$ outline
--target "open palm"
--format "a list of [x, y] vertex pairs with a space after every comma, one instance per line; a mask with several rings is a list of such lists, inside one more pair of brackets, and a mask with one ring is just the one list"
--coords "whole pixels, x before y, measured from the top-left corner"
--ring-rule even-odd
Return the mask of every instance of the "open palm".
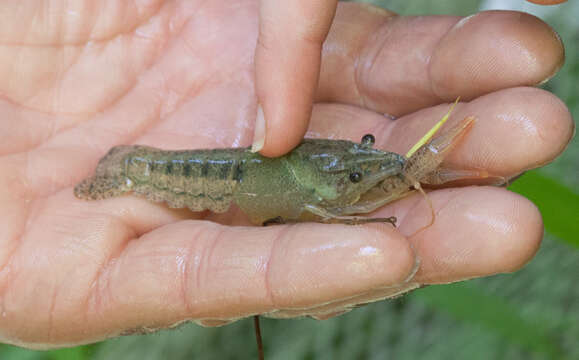
[[[243, 214], [234, 209], [219, 215], [172, 209], [131, 196], [95, 202], [80, 201], [73, 196], [72, 186], [90, 174], [99, 158], [113, 145], [137, 143], [172, 149], [249, 146], [258, 104], [254, 92], [254, 53], [258, 34], [257, 1], [152, 1], [144, 2], [84, 2], [85, 7], [49, 9], [32, 2], [18, 6], [19, 16], [0, 20], [0, 341], [33, 347], [46, 347], [88, 342], [124, 333], [166, 327], [191, 318], [205, 325], [217, 325], [256, 313], [284, 317], [308, 314], [318, 318], [333, 316], [358, 304], [380, 299], [426, 284], [441, 283], [515, 270], [529, 260], [537, 249], [543, 231], [540, 215], [530, 202], [503, 189], [481, 186], [437, 190], [430, 194], [436, 213], [434, 225], [416, 232], [430, 221], [430, 210], [423, 198], [412, 196], [379, 211], [378, 215], [399, 217], [397, 230], [387, 225], [354, 226], [307, 224], [262, 228], [249, 226]], [[446, 166], [483, 169], [496, 176], [509, 177], [549, 162], [561, 152], [574, 131], [566, 106], [549, 93], [525, 86], [538, 84], [556, 72], [563, 59], [563, 47], [550, 29], [538, 19], [517, 13], [482, 13], [463, 21], [457, 17], [404, 18], [364, 5], [341, 4], [324, 48], [321, 73], [309, 136], [359, 140], [364, 133], [375, 133], [378, 147], [402, 153], [448, 110], [445, 104], [462, 95], [452, 121], [474, 114], [480, 121], [448, 159]], [[420, 258], [420, 266], [412, 281], [408, 280]]]

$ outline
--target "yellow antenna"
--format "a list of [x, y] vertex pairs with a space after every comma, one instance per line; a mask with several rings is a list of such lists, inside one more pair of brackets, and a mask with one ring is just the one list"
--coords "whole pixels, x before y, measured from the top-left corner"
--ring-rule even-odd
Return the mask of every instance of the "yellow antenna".
[[458, 97], [447, 112], [440, 121], [435, 124], [416, 144], [409, 150], [405, 156], [408, 158], [412, 156], [416, 151], [433, 137], [440, 128], [448, 119], [451, 113], [461, 97]]

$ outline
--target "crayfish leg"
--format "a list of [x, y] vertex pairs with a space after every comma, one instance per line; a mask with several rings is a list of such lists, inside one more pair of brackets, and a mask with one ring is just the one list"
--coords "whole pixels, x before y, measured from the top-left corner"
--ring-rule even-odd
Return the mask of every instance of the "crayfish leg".
[[392, 217], [384, 218], [357, 217], [355, 216], [338, 216], [340, 217], [329, 218], [325, 218], [320, 221], [321, 223], [330, 224], [360, 225], [364, 224], [373, 223], [390, 223], [394, 227], [396, 227], [397, 218], [393, 216]]
[[262, 226], [279, 225], [288, 223], [287, 222], [283, 217], [279, 216], [278, 216], [277, 217], [266, 220], [262, 223]]
[[[450, 182], [464, 180], [469, 180], [488, 179], [495, 178], [495, 176], [491, 176], [487, 171], [483, 170], [466, 170], [445, 168], [441, 167], [430, 173], [422, 179], [421, 178], [421, 183], [425, 184], [434, 185], [438, 185]], [[501, 180], [505, 180], [501, 177], [496, 177]]]
[[335, 224], [358, 225], [370, 223], [389, 223], [393, 226], [396, 227], [397, 218], [393, 216], [386, 218], [374, 218], [355, 216], [345, 216], [337, 215], [325, 209], [312, 205], [306, 205], [305, 210], [306, 210], [320, 218], [317, 222], [329, 224]]

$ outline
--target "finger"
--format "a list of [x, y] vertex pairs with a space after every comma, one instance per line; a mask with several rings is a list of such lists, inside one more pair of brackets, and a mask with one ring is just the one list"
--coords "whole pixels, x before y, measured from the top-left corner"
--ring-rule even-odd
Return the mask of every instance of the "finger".
[[293, 309], [281, 311], [267, 315], [278, 318], [284, 318], [308, 315], [312, 315], [317, 318], [328, 318], [339, 314], [359, 304], [364, 304], [389, 298], [414, 289], [425, 284], [447, 283], [518, 270], [532, 258], [538, 249], [543, 235], [543, 224], [537, 208], [525, 198], [501, 188], [483, 187], [438, 190], [428, 194], [433, 204], [435, 217], [431, 226], [432, 212], [427, 203], [421, 195], [404, 199], [378, 211], [374, 216], [396, 216], [399, 221], [399, 229], [413, 245], [420, 261], [417, 273], [403, 284], [375, 289], [348, 299], [331, 302], [322, 306], [305, 309]]
[[551, 5], [558, 4], [568, 1], [566, 0], [526, 0], [529, 2], [542, 5]]
[[[512, 88], [485, 95], [466, 103], [459, 103], [452, 114], [448, 124], [439, 131], [442, 133], [467, 116], [475, 116], [477, 120], [470, 131], [445, 159], [443, 166], [461, 169], [483, 169], [496, 176], [510, 177], [518, 174], [522, 171], [538, 167], [550, 162], [562, 152], [573, 136], [574, 124], [571, 114], [563, 102], [553, 95], [543, 90], [534, 88]], [[404, 154], [448, 111], [450, 105], [441, 105], [425, 109], [408, 115], [394, 121], [379, 115], [350, 106], [320, 105], [314, 111], [309, 136], [350, 139], [358, 142], [365, 133], [375, 134], [377, 148]]]
[[[193, 314], [196, 319], [230, 319], [263, 312], [283, 317], [322, 312], [327, 308], [337, 310], [357, 303], [375, 301], [392, 294], [388, 287], [406, 281], [414, 264], [413, 252], [402, 239], [396, 246], [389, 245], [381, 252], [391, 254], [397, 259], [393, 274], [392, 261], [359, 259], [360, 253], [368, 251], [369, 239], [375, 239], [375, 233], [367, 233], [368, 227], [326, 227], [322, 236], [311, 233], [311, 229], [321, 225], [310, 224], [292, 228], [286, 233], [274, 235], [275, 242], [281, 241], [283, 245], [267, 244], [259, 233], [267, 229], [246, 229], [235, 233], [235, 243], [228, 244], [229, 233], [208, 237], [208, 239], [220, 238], [221, 247], [214, 244], [206, 246], [213, 248], [211, 257], [217, 260], [217, 266], [224, 264], [235, 267], [235, 272], [218, 273], [217, 283], [205, 278], [208, 288], [202, 292], [199, 288], [193, 293], [208, 295], [201, 303], [209, 306], [209, 312]], [[411, 280], [420, 284], [446, 282], [516, 270], [529, 260], [537, 249], [542, 236], [542, 222], [536, 208], [524, 198], [498, 188], [468, 188], [459, 190], [442, 190], [431, 194], [437, 216], [434, 225], [421, 232], [415, 232], [429, 222], [430, 211], [421, 197], [409, 199], [382, 211], [401, 217], [400, 231], [410, 237], [421, 259], [419, 273]], [[246, 294], [251, 293], [249, 310], [237, 301], [240, 294]], [[236, 301], [229, 303], [228, 296], [223, 296], [218, 284], [228, 287]], [[143, 251], [154, 251], [155, 246], [141, 238]], [[154, 265], [147, 262], [131, 271], [143, 275], [143, 270]], [[267, 280], [260, 279], [257, 269], [269, 267]], [[283, 256], [279, 269], [273, 268], [278, 250]], [[253, 256], [254, 252], [273, 255], [267, 258]], [[349, 240], [335, 242], [338, 237], [333, 231], [340, 232], [340, 238]], [[141, 289], [150, 287], [141, 283], [132, 285]], [[122, 284], [132, 283], [131, 277], [122, 279]], [[216, 272], [199, 270], [195, 272], [207, 275]], [[352, 253], [357, 258], [353, 263], [347, 259]], [[315, 259], [308, 256], [311, 248], [314, 248]], [[386, 241], [391, 242], [389, 233], [377, 235], [386, 237]], [[217, 305], [212, 296], [220, 296], [221, 301]], [[230, 251], [237, 254], [235, 260], [231, 259]], [[348, 285], [357, 284], [353, 293]], [[360, 278], [360, 264], [365, 275]], [[286, 239], [292, 239], [292, 243], [284, 244]], [[240, 243], [244, 245], [242, 249], [235, 249]], [[130, 287], [132, 295], [138, 290]], [[134, 256], [142, 262], [143, 256]], [[255, 277], [260, 280], [252, 286]], [[160, 278], [154, 282], [165, 283]], [[338, 272], [334, 267], [340, 263]], [[386, 273], [389, 280], [383, 280]]]
[[[162, 226], [182, 219], [184, 214], [143, 202], [139, 208], [138, 201], [130, 197], [89, 203], [74, 199], [69, 192], [64, 192], [34, 203], [33, 220], [23, 236], [18, 251], [12, 254], [9, 277], [2, 278], [4, 315], [0, 334], [4, 341], [32, 346], [48, 343], [56, 345], [93, 341], [125, 332], [165, 327], [187, 319], [207, 320], [232, 319], [288, 307], [311, 307], [341, 298], [347, 298], [374, 288], [388, 286], [403, 281], [413, 269], [414, 254], [405, 238], [389, 225], [360, 227], [311, 224], [265, 228], [245, 227], [227, 227], [204, 221], [184, 221]], [[34, 293], [54, 294], [37, 298]], [[153, 230], [139, 237], [144, 231]]]
[[433, 204], [435, 216], [433, 225], [429, 226], [432, 214], [428, 205], [421, 196], [415, 196], [399, 201], [377, 213], [397, 216], [400, 222], [399, 229], [414, 245], [421, 261], [420, 268], [413, 281], [423, 284], [445, 283], [517, 270], [530, 260], [537, 251], [543, 236], [543, 223], [538, 209], [526, 198], [501, 188], [489, 187], [468, 187], [433, 191], [428, 194]]
[[274, 0], [260, 0], [260, 15], [259, 36], [255, 55], [256, 77], [256, 93], [262, 110], [258, 110], [258, 118], [255, 126], [254, 149], [267, 156], [279, 156], [289, 151], [299, 143], [307, 128], [319, 73], [322, 44], [328, 32], [337, 4], [336, 0], [313, 1], [303, 0], [286, 2]]
[[[471, 131], [447, 157], [444, 166], [452, 168], [485, 169], [492, 175], [511, 177], [523, 171], [541, 166], [554, 160], [565, 148], [573, 136], [574, 126], [572, 116], [564, 103], [549, 92], [534, 88], [514, 88], [495, 92], [476, 99], [458, 108], [449, 127], [468, 116], [475, 116], [477, 120]], [[447, 107], [437, 108], [442, 113], [430, 124], [424, 124], [425, 112], [418, 112], [407, 117], [408, 124], [397, 123], [390, 136], [400, 143], [407, 143], [403, 146], [408, 149], [413, 143], [408, 134], [414, 134], [416, 140], [425, 133], [434, 122], [441, 118]]]
[[[120, 300], [128, 293], [139, 301], [131, 306], [146, 304], [146, 312], [151, 314], [151, 319], [140, 319], [141, 323], [180, 320], [184, 318], [230, 319], [290, 307], [310, 307], [336, 299], [349, 297], [372, 288], [398, 283], [407, 277], [414, 264], [414, 255], [404, 238], [389, 226], [362, 227], [340, 226], [324, 226], [317, 224], [263, 228], [226, 228], [211, 223], [183, 222], [153, 232], [145, 236], [123, 256], [123, 260], [105, 276], [114, 276], [106, 281], [112, 294]], [[152, 262], [165, 265], [142, 281], [142, 270], [151, 269]], [[122, 313], [125, 304], [111, 305], [110, 311]], [[174, 299], [173, 309], [167, 310], [167, 299]]]
[[425, 107], [454, 100], [459, 96], [465, 101], [489, 92], [515, 86], [539, 84], [552, 76], [563, 65], [564, 49], [559, 37], [548, 25], [532, 15], [517, 12], [499, 11], [482, 12], [466, 18], [444, 16], [396, 17], [391, 13], [356, 4], [342, 4], [337, 11], [334, 23], [324, 46], [319, 86], [315, 101], [348, 103], [397, 116]]
[[104, 271], [100, 280], [103, 287], [101, 302], [107, 306], [96, 311], [111, 319], [122, 319], [122, 326], [130, 328], [139, 326], [162, 327], [190, 318], [199, 319], [232, 319], [288, 307], [309, 307], [342, 297], [348, 297], [371, 288], [397, 283], [406, 278], [414, 263], [414, 256], [405, 239], [388, 226], [364, 227], [307, 225], [264, 228], [227, 228], [210, 223], [183, 222], [150, 232], [129, 246], [118, 261]]

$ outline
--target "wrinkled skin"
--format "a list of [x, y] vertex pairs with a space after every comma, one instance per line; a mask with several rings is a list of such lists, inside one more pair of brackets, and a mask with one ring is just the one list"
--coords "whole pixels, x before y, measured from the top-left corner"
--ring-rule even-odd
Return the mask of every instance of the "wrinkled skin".
[[[154, 1], [142, 2], [80, 2], [90, 7], [47, 10], [40, 2], [2, 2], [0, 25], [0, 248], [0, 341], [39, 348], [89, 342], [141, 329], [166, 327], [190, 318], [212, 326], [260, 312], [279, 317], [303, 315], [325, 318], [342, 312], [356, 304], [377, 300], [426, 284], [444, 283], [516, 270], [532, 258], [544, 233], [539, 212], [528, 200], [500, 188], [480, 186], [436, 190], [430, 196], [437, 216], [432, 226], [420, 232], [415, 232], [430, 221], [430, 210], [421, 196], [412, 196], [379, 210], [374, 216], [397, 216], [399, 228], [378, 224], [359, 226], [307, 224], [249, 228], [247, 219], [235, 209], [221, 215], [175, 210], [131, 196], [88, 203], [75, 198], [71, 186], [90, 174], [100, 157], [113, 145], [135, 143], [173, 149], [248, 146], [252, 141], [257, 102], [254, 90], [254, 54], [258, 32], [258, 7], [256, 1]], [[516, 13], [482, 13], [465, 20], [453, 16], [406, 18], [363, 5], [341, 4], [323, 49], [320, 77], [309, 131], [311, 136], [359, 140], [364, 133], [376, 134], [376, 148], [403, 153], [448, 110], [446, 103], [462, 96], [450, 122], [472, 115], [481, 119], [445, 162], [457, 168], [478, 168], [508, 178], [554, 160], [571, 138], [574, 124], [564, 104], [550, 93], [532, 87], [553, 75], [563, 62], [563, 47], [549, 27], [534, 17]], [[60, 19], [46, 19], [45, 14], [68, 14]], [[283, 98], [291, 104], [296, 92], [289, 91]], [[275, 44], [275, 36], [259, 44]], [[400, 117], [395, 122], [382, 113]], [[277, 141], [268, 138], [265, 149]]]

